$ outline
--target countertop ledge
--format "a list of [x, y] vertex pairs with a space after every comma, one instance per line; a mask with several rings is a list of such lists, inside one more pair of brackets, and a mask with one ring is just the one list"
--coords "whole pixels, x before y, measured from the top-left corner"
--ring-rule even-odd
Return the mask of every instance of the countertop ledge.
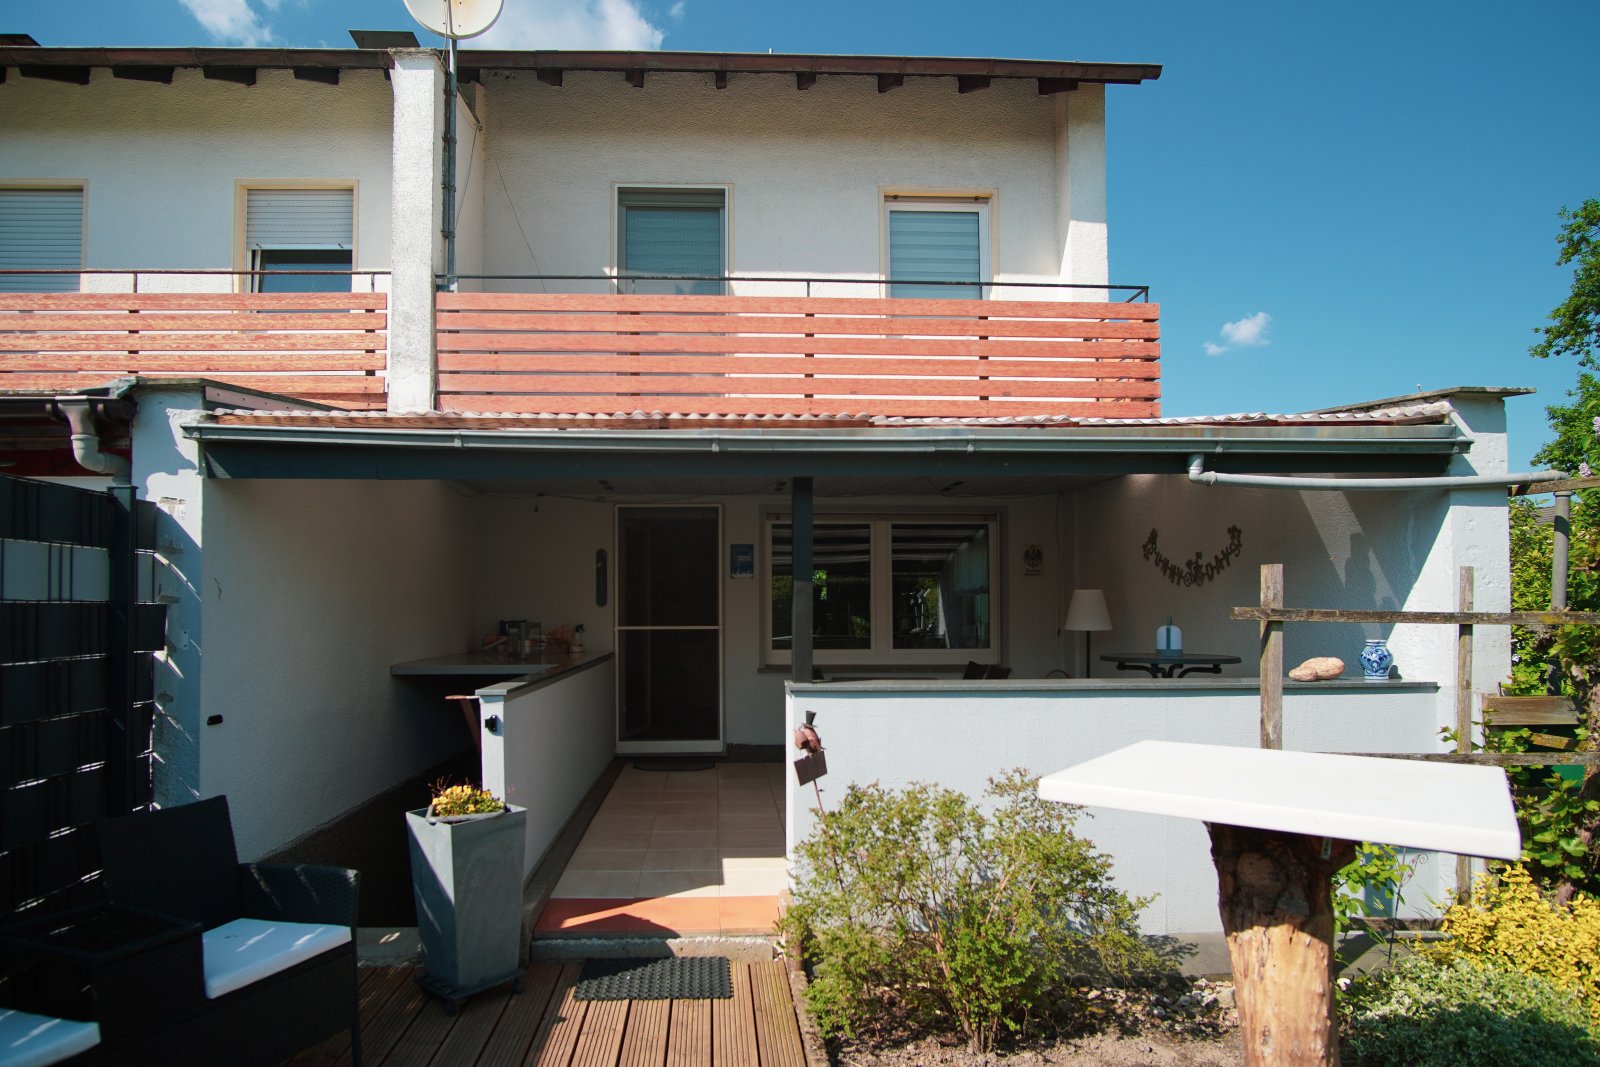
[[[829, 682], [785, 683], [786, 688], [798, 693], [814, 694], [880, 692], [1011, 692], [1034, 693], [1095, 691], [1260, 691], [1259, 679], [1254, 677], [1221, 678], [1189, 676], [1183, 679], [1128, 678], [968, 680], [956, 679], [898, 679], [890, 678]], [[1441, 684], [1435, 681], [1403, 680], [1369, 682], [1359, 678], [1340, 678], [1314, 682], [1300, 682], [1284, 679], [1284, 692], [1304, 693], [1322, 691], [1353, 692], [1437, 691]]]

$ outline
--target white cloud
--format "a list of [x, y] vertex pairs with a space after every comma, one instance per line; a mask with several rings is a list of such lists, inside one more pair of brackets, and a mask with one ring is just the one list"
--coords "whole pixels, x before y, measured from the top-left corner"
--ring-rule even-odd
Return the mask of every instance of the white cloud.
[[[271, 29], [261, 22], [260, 17], [247, 0], [179, 0], [208, 33], [222, 42], [250, 47], [264, 44], [272, 40]], [[274, 10], [278, 5], [276, 0], [265, 0], [265, 6]]]
[[1260, 347], [1271, 343], [1266, 335], [1271, 322], [1271, 315], [1262, 311], [1235, 321], [1225, 322], [1218, 332], [1225, 344], [1207, 341], [1204, 345], [1205, 354], [1216, 356], [1236, 347]]
[[650, 50], [659, 48], [665, 33], [645, 17], [633, 0], [506, 0], [506, 6], [496, 23], [487, 33], [473, 40], [471, 47], [491, 49], [551, 49]]
[[668, 11], [669, 17], [675, 21], [679, 21], [685, 16], [686, 6], [685, 0], [677, 0], [671, 6]]

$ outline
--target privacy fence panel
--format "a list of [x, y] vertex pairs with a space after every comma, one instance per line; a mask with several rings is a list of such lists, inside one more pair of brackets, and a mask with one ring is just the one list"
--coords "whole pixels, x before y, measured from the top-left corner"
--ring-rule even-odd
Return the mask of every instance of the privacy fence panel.
[[0, 916], [60, 911], [98, 898], [98, 863], [90, 827], [98, 819], [144, 808], [150, 801], [154, 658], [164, 646], [164, 606], [154, 602], [155, 509], [124, 486], [102, 492], [0, 475]]

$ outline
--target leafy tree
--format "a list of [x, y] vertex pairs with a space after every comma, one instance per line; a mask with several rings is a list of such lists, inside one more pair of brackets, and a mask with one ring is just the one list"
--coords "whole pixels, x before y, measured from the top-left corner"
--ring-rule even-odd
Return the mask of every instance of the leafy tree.
[[[1579, 892], [1600, 893], [1600, 774], [1590, 765], [1580, 781], [1568, 780], [1541, 767], [1510, 769], [1530, 872], [1564, 901]], [[1588, 199], [1575, 210], [1562, 210], [1558, 265], [1575, 264], [1571, 293], [1550, 314], [1551, 324], [1537, 331], [1543, 338], [1529, 350], [1533, 356], [1574, 355], [1582, 367], [1600, 370], [1600, 200]], [[1543, 693], [1547, 684], [1547, 665], [1555, 664], [1558, 690], [1572, 696], [1583, 717], [1579, 739], [1600, 737], [1600, 627], [1567, 626], [1538, 631], [1516, 627], [1513, 634], [1513, 692]], [[1546, 408], [1555, 439], [1540, 450], [1534, 461], [1586, 478], [1600, 467], [1600, 377], [1582, 371], [1567, 403]], [[1512, 592], [1514, 610], [1543, 610], [1549, 606], [1553, 530], [1537, 521], [1538, 509], [1528, 500], [1516, 500], [1511, 509]], [[1581, 491], [1574, 495], [1569, 536], [1568, 607], [1582, 611], [1600, 610], [1600, 502]], [[1530, 731], [1500, 731], [1490, 746], [1502, 751], [1526, 750]]]
[[1543, 338], [1530, 349], [1532, 355], [1543, 359], [1552, 355], [1576, 355], [1581, 366], [1592, 368], [1600, 367], [1600, 272], [1600, 199], [1586, 199], [1576, 210], [1563, 209], [1559, 216], [1566, 222], [1558, 238], [1560, 249], [1557, 265], [1577, 264], [1570, 295], [1550, 313], [1551, 323], [1537, 331]]

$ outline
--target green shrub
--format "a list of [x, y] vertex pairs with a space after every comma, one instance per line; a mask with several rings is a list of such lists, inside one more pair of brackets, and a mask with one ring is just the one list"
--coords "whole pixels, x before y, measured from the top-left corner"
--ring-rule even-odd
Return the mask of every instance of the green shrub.
[[1110, 885], [1110, 860], [1072, 832], [1081, 809], [1038, 799], [1033, 782], [1020, 769], [989, 783], [997, 805], [987, 814], [962, 794], [920, 783], [896, 793], [875, 785], [850, 787], [836, 811], [821, 814], [816, 832], [796, 848], [799, 867], [793, 905], [785, 918], [785, 932], [798, 942], [814, 972], [807, 997], [823, 1031], [861, 1036], [895, 1019], [936, 1032], [959, 1031], [974, 1052], [989, 1052], [1003, 1030], [1016, 1030], [1031, 1016], [1072, 996], [1065, 979], [1103, 966], [1124, 972], [1152, 961], [1135, 927], [1138, 912], [1149, 900], [1133, 900]]
[[1474, 881], [1469, 898], [1450, 907], [1443, 916], [1442, 929], [1448, 936], [1427, 951], [1444, 958], [1463, 958], [1483, 965], [1535, 975], [1578, 997], [1586, 1005], [1593, 1024], [1600, 1028], [1600, 901], [1582, 895], [1563, 905], [1545, 897], [1528, 870], [1520, 865], [1506, 868], [1499, 881], [1483, 874]]
[[1588, 1014], [1578, 1000], [1540, 977], [1476, 964], [1464, 959], [1443, 960], [1430, 956], [1411, 956], [1384, 970], [1355, 980], [1341, 999], [1346, 1063], [1362, 1067], [1454, 1067], [1465, 1064], [1514, 1065], [1522, 1067], [1600, 1067], [1600, 1043], [1589, 1027]]

